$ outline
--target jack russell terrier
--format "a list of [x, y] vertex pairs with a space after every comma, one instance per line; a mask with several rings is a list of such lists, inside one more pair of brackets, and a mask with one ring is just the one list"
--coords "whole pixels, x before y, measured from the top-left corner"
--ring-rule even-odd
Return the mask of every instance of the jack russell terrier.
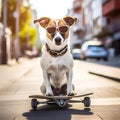
[[62, 93], [64, 94], [71, 95], [75, 94], [72, 92], [74, 92], [72, 82], [73, 70], [72, 72], [73, 64], [73, 59], [71, 54], [70, 49], [68, 42], [69, 38], [69, 30], [72, 25], [77, 22], [77, 18], [75, 18], [67, 16], [62, 19], [58, 19], [54, 20], [50, 18], [46, 17], [43, 17], [34, 21], [34, 23], [39, 22], [40, 26], [44, 28], [46, 31], [46, 43], [42, 49], [41, 66], [43, 72], [43, 76], [44, 80], [43, 83], [40, 88], [41, 89], [41, 93], [50, 96], [54, 96], [52, 95], [58, 94], [54, 91], [57, 91], [59, 88], [59, 92], [58, 93], [60, 93], [60, 90], [65, 84], [66, 88], [64, 87], [66, 89], [66, 93]]

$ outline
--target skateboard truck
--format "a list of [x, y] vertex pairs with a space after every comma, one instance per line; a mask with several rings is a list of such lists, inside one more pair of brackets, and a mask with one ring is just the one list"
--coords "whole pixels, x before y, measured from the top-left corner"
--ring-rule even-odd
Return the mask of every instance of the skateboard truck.
[[64, 99], [56, 99], [55, 101], [57, 105], [61, 107], [65, 107], [67, 103], [68, 105], [69, 101], [70, 100]]

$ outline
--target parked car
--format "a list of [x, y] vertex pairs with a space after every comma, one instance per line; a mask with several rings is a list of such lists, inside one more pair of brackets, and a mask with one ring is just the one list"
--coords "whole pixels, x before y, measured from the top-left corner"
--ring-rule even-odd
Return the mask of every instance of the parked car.
[[88, 58], [94, 58], [98, 60], [100, 59], [104, 59], [106, 62], [108, 59], [108, 52], [101, 42], [99, 41], [88, 41], [84, 43], [83, 44], [81, 48], [82, 53], [81, 54], [81, 59], [86, 60]]
[[81, 51], [82, 50], [78, 48], [74, 48], [72, 51], [73, 59], [80, 59]]

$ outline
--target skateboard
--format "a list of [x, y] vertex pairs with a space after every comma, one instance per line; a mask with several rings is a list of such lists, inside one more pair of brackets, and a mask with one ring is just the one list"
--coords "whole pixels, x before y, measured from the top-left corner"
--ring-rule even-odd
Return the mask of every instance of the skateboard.
[[[62, 108], [64, 107], [69, 103], [80, 103], [80, 102], [84, 104], [85, 107], [90, 107], [91, 102], [90, 97], [87, 96], [94, 94], [92, 93], [84, 93], [82, 94], [70, 96], [64, 95], [52, 96], [38, 95], [30, 95], [29, 98], [33, 98], [31, 100], [31, 105], [32, 109], [37, 109], [37, 106], [40, 104], [55, 104]], [[79, 97], [84, 97], [84, 99], [82, 100], [73, 100], [73, 98], [81, 98]], [[37, 100], [38, 99], [44, 99], [42, 100], [46, 99], [47, 100], [42, 102]]]

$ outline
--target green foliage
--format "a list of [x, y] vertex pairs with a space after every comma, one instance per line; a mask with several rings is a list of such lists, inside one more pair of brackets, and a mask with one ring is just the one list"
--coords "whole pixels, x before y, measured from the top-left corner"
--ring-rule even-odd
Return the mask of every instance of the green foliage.
[[[36, 29], [31, 26], [32, 14], [30, 7], [25, 7], [21, 4], [23, 3], [19, 3], [18, 8], [19, 6], [19, 15], [20, 13], [19, 18], [19, 39], [21, 44], [23, 42], [24, 44], [29, 37], [29, 41], [32, 46], [35, 45], [37, 37], [37, 33]], [[8, 1], [7, 6], [8, 6], [7, 9], [7, 23], [8, 27], [12, 30], [12, 34], [14, 38], [16, 34], [16, 32], [15, 34], [16, 26], [16, 18], [14, 16], [14, 12], [16, 11], [16, 7], [18, 0], [8, 0], [7, 3]], [[23, 0], [19, 0], [21, 1]]]
[[22, 43], [23, 41], [25, 44], [26, 40], [27, 39], [31, 40], [29, 41], [30, 43], [30, 45], [34, 46], [36, 42], [37, 36], [36, 29], [33, 28], [26, 24], [25, 24], [23, 28], [22, 26], [20, 33], [19, 31], [19, 35]]
[[31, 22], [32, 18], [32, 14], [30, 8], [29, 10], [29, 6], [28, 8], [21, 6], [20, 11], [20, 21], [23, 21], [21, 22], [20, 23], [20, 27], [24, 27], [25, 24], [29, 25]]

